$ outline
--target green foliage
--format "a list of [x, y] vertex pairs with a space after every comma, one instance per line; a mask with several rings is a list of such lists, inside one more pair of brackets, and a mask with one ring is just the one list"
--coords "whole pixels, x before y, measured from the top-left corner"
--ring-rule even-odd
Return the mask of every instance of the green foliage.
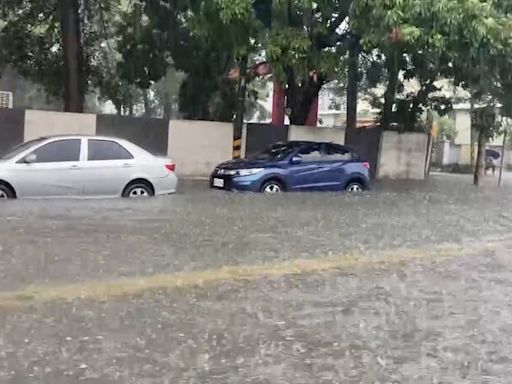
[[158, 81], [165, 76], [168, 67], [170, 63], [168, 58], [160, 51], [158, 41], [153, 30], [153, 25], [149, 22], [145, 26], [141, 7], [136, 3], [133, 9], [121, 13], [121, 17], [122, 21], [118, 28], [118, 33], [120, 37], [117, 43], [117, 48], [123, 59], [117, 63], [117, 69], [120, 77], [128, 83], [134, 85], [142, 90], [149, 89], [154, 82]]
[[[292, 123], [303, 124], [313, 100], [325, 83], [332, 80], [345, 84], [348, 41], [357, 38], [361, 41], [361, 85], [368, 88], [384, 84], [386, 91], [379, 103], [383, 125], [396, 123], [403, 129], [421, 129], [420, 121], [428, 109], [444, 114], [451, 108], [451, 101], [437, 96], [437, 79], [452, 79], [454, 83], [467, 89], [478, 104], [501, 105], [504, 115], [512, 116], [512, 0], [314, 0], [140, 0], [128, 3], [117, 0], [87, 0], [82, 8], [84, 50], [89, 89], [97, 89], [102, 98], [113, 102], [119, 111], [129, 109], [149, 95], [153, 104], [150, 109], [171, 111], [177, 102], [185, 118], [232, 121], [237, 106], [237, 81], [228, 79], [228, 72], [248, 59], [249, 66], [265, 60], [271, 63], [275, 78], [285, 85]], [[59, 0], [11, 0], [0, 4], [0, 66], [9, 64], [28, 79], [41, 85], [51, 95], [62, 96], [62, 48], [57, 7]], [[258, 110], [257, 99], [264, 96], [250, 84], [256, 80], [248, 75], [248, 109]], [[405, 91], [405, 82], [414, 80], [420, 85], [416, 92]]]
[[[0, 19], [2, 23], [0, 27], [0, 62], [10, 65], [20, 74], [29, 80], [42, 86], [49, 95], [57, 97], [63, 97], [63, 56], [60, 23], [60, 15], [58, 11], [59, 0], [13, 0], [0, 2]], [[105, 70], [105, 64], [103, 58], [104, 42], [115, 32], [108, 28], [112, 19], [118, 10], [119, 0], [89, 0], [81, 9], [81, 17], [88, 22], [82, 24], [82, 38], [86, 80], [90, 86], [96, 79], [92, 78]]]
[[63, 74], [62, 67], [63, 62], [58, 14], [55, 10], [57, 5], [55, 1], [48, 1], [38, 0], [34, 1], [22, 0], [17, 0], [10, 2], [0, 2], [0, 18], [3, 22], [3, 26], [0, 31], [0, 55], [3, 63], [12, 65], [16, 71], [30, 80], [44, 86], [47, 92], [52, 95], [61, 95], [63, 90], [61, 86]]
[[[126, 63], [130, 63], [128, 53], [135, 48], [140, 51], [140, 64], [135, 72], [138, 76], [123, 76], [132, 83], [150, 84], [158, 80], [162, 75], [162, 69], [172, 61], [174, 67], [185, 75], [180, 87], [179, 98], [180, 110], [185, 118], [194, 119], [232, 121], [236, 104], [236, 82], [228, 79], [227, 74], [235, 65], [237, 58], [253, 50], [250, 38], [256, 27], [255, 20], [246, 16], [251, 2], [238, 1], [234, 3], [225, 1], [216, 1], [144, 0], [142, 9], [145, 23], [139, 27], [138, 36], [145, 38], [135, 45], [136, 37], [133, 33], [127, 37], [124, 46], [130, 49], [121, 49]], [[133, 31], [127, 27], [126, 32]], [[147, 80], [141, 82], [137, 79]]]
[[247, 97], [245, 103], [245, 119], [250, 120], [256, 119], [258, 121], [265, 121], [271, 118], [270, 114], [261, 103], [258, 102], [261, 100], [266, 100], [270, 95], [267, 89], [266, 84], [266, 79], [255, 79], [249, 83], [247, 91]]
[[486, 107], [477, 108], [473, 110], [472, 117], [472, 125], [475, 130], [479, 132], [484, 132], [484, 136], [487, 141], [493, 139], [498, 136], [501, 132], [502, 127], [501, 122], [498, 118], [498, 113], [497, 109], [492, 106], [484, 106]]
[[[482, 0], [360, 0], [353, 3], [351, 21], [354, 29], [362, 38], [363, 47], [369, 52], [376, 52], [382, 55], [382, 65], [373, 65], [371, 77], [378, 80], [386, 78], [386, 92], [382, 109], [382, 121], [384, 125], [394, 122], [412, 125], [426, 108], [440, 108], [445, 114], [450, 105], [449, 101], [431, 98], [438, 90], [434, 85], [437, 79], [452, 78], [456, 84], [472, 88], [477, 82], [490, 88], [495, 86], [497, 82], [488, 78], [486, 72], [478, 70], [480, 62], [488, 63], [488, 53], [496, 52], [502, 49], [510, 38], [510, 30], [504, 21], [508, 16], [500, 14], [495, 2]], [[421, 89], [416, 95], [410, 95], [404, 99], [396, 96], [403, 86], [403, 80], [415, 79], [420, 83]], [[375, 69], [384, 69], [381, 74], [376, 73]], [[481, 93], [489, 92], [482, 87]]]
[[444, 138], [449, 141], [455, 141], [456, 138], [458, 133], [456, 128], [455, 121], [451, 118], [448, 116], [445, 116], [438, 118], [439, 134]]
[[165, 77], [155, 84], [153, 88], [155, 97], [156, 105], [160, 115], [168, 119], [176, 117], [179, 109], [179, 91], [185, 76], [182, 72], [177, 71], [174, 67], [169, 67]]

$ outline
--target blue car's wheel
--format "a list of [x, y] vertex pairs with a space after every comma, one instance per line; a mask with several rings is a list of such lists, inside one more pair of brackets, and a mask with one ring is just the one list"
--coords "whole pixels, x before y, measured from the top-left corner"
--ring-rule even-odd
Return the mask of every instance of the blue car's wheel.
[[356, 193], [364, 191], [365, 189], [364, 185], [359, 182], [351, 182], [347, 185], [346, 190], [347, 192]]
[[261, 192], [265, 194], [278, 194], [283, 192], [284, 190], [283, 186], [278, 181], [272, 180], [264, 183], [261, 189]]

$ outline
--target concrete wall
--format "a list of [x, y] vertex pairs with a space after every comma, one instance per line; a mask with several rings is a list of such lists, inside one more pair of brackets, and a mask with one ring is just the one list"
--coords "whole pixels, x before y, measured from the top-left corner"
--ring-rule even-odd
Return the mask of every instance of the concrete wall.
[[[10, 147], [35, 138], [48, 135], [75, 134], [99, 135], [104, 134], [126, 138], [146, 148], [155, 153], [166, 154], [176, 162], [178, 175], [182, 177], [207, 177], [216, 165], [232, 158], [233, 144], [233, 125], [228, 123], [176, 120], [168, 122], [156, 119], [123, 118], [116, 116], [98, 116], [94, 115], [36, 111], [31, 110], [15, 112], [11, 111], [8, 117], [6, 111], [0, 119], [0, 137]], [[378, 169], [378, 177], [423, 179], [428, 139], [426, 134], [386, 132], [383, 135], [379, 129], [357, 129], [357, 138], [352, 143], [362, 156], [371, 162], [373, 172]], [[316, 128], [296, 126], [288, 127], [277, 127], [259, 124], [248, 124], [243, 133], [242, 153], [250, 155], [256, 151], [260, 151], [274, 142], [290, 140], [305, 140], [344, 143], [345, 133], [342, 128]]]
[[24, 134], [25, 114], [24, 110], [0, 108], [0, 157], [11, 149], [24, 141]]
[[177, 165], [177, 174], [181, 176], [196, 177], [204, 177], [209, 175], [215, 166], [221, 162], [232, 159], [233, 128], [233, 124], [229, 123], [225, 123], [198, 121], [172, 120], [169, 125], [168, 148], [168, 155]]
[[288, 140], [309, 141], [318, 141], [331, 142], [340, 144], [344, 144], [345, 136], [345, 129], [338, 127], [318, 127], [296, 126], [290, 126], [288, 133]]
[[96, 135], [96, 115], [92, 114], [85, 114], [50, 112], [30, 110], [26, 110], [25, 116], [24, 141], [31, 140], [42, 136], [57, 135], [73, 134]]
[[[125, 117], [109, 115], [80, 114], [44, 111], [26, 110], [0, 110], [0, 149], [3, 153], [17, 144], [43, 136], [73, 134], [96, 135], [105, 135], [125, 138], [155, 154], [168, 155], [177, 163], [177, 173], [181, 176], [203, 177], [208, 176], [217, 164], [232, 158], [233, 132], [233, 125], [229, 123], [222, 123], [198, 121], [173, 121], [169, 122], [159, 119], [149, 119]], [[245, 142], [242, 147], [245, 151]]]
[[415, 179], [420, 180], [425, 178], [425, 166], [427, 151], [428, 139], [428, 135], [421, 133], [402, 133], [387, 131], [382, 134], [381, 150], [379, 157], [378, 178], [405, 179]]
[[254, 156], [274, 144], [280, 142], [286, 142], [289, 138], [289, 126], [277, 126], [269, 124], [249, 123], [246, 127], [246, 131], [245, 156], [248, 157]]
[[505, 154], [504, 161], [506, 167], [508, 168], [512, 168], [512, 150], [505, 150]]
[[457, 131], [457, 135], [455, 139], [455, 144], [460, 145], [471, 145], [471, 113], [469, 109], [458, 109], [451, 112], [455, 122], [455, 127]]
[[113, 115], [97, 115], [96, 126], [96, 134], [102, 136], [110, 136], [122, 138], [130, 141], [156, 155], [166, 156], [168, 147], [168, 134], [169, 124], [167, 120], [159, 119], [141, 118]]
[[[457, 109], [451, 112], [452, 118], [453, 116], [455, 122], [455, 126], [457, 130], [457, 136], [455, 139], [455, 145], [470, 146], [471, 144], [471, 131], [472, 127], [471, 114], [469, 109], [464, 108], [462, 109]], [[503, 135], [499, 135], [490, 140], [488, 144], [490, 146], [502, 146], [503, 140]], [[462, 163], [466, 165], [466, 158], [468, 163], [470, 162], [470, 148], [463, 148], [463, 152], [462, 156], [464, 159]], [[476, 137], [474, 141], [476, 144]]]

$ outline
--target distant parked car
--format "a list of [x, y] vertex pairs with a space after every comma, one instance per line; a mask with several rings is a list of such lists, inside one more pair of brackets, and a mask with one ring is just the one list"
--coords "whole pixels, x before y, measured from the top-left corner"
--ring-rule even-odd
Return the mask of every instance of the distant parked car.
[[228, 161], [217, 166], [210, 177], [210, 184], [212, 188], [237, 191], [262, 192], [266, 194], [273, 194], [288, 191], [338, 191], [359, 192], [368, 188], [370, 184], [369, 163], [365, 161], [353, 150], [341, 145], [330, 143], [321, 143], [302, 141], [292, 141], [285, 143], [274, 145], [259, 155], [249, 159]]
[[490, 149], [486, 149], [485, 152], [485, 171], [491, 169], [493, 174], [494, 174], [497, 168], [500, 168], [501, 164], [501, 153], [498, 151]]
[[120, 139], [96, 136], [55, 136], [36, 139], [22, 144], [0, 158], [0, 199], [22, 198], [93, 197], [143, 197], [174, 193], [177, 185], [177, 178], [175, 174], [175, 165], [169, 159], [156, 157], [130, 142]]

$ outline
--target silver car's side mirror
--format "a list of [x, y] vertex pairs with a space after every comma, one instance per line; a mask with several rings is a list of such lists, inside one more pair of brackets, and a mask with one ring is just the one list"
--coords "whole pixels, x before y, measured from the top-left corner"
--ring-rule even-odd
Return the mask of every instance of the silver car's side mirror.
[[24, 164], [25, 163], [28, 164], [35, 163], [37, 159], [37, 158], [36, 154], [32, 153], [28, 155], [23, 159]]

